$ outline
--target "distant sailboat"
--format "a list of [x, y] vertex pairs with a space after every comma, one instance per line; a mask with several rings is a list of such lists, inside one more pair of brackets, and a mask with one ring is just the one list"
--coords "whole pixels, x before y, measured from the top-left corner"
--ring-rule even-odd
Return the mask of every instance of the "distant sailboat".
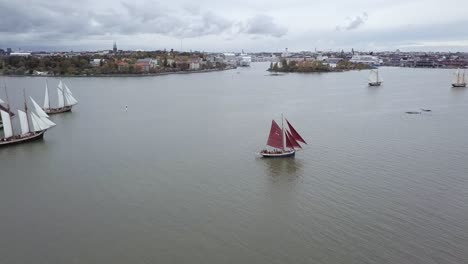
[[263, 150], [259, 153], [265, 158], [284, 157], [290, 157], [295, 155], [296, 149], [300, 149], [302, 148], [299, 142], [307, 144], [305, 141], [295, 129], [287, 119], [285, 119], [288, 126], [289, 130], [285, 129], [283, 126], [283, 116], [282, 119], [282, 124], [281, 128], [273, 119], [267, 143], [267, 146], [273, 147], [273, 150]]
[[[46, 117], [47, 115], [32, 98], [31, 98], [36, 110], [37, 114], [33, 112], [28, 113], [27, 103], [25, 99], [25, 107], [24, 111], [18, 109], [18, 114], [20, 122], [21, 129], [21, 133], [15, 136], [13, 129], [10, 115], [7, 111], [0, 110], [0, 114], [4, 122], [4, 137], [0, 139], [0, 147], [29, 142], [43, 138], [44, 133], [51, 127], [56, 125]], [[33, 127], [29, 126], [31, 121], [32, 126]], [[37, 108], [41, 109], [39, 112]]]
[[57, 88], [58, 100], [58, 107], [56, 108], [51, 108], [50, 105], [49, 95], [48, 88], [48, 84], [46, 80], [46, 83], [44, 105], [43, 110], [48, 114], [56, 114], [66, 112], [68, 112], [72, 110], [73, 105], [77, 104], [79, 102], [73, 97], [72, 93], [66, 84], [62, 83], [61, 79], [60, 81]]
[[371, 70], [368, 80], [369, 80], [368, 84], [370, 85], [368, 86], [380, 86], [383, 80], [382, 79], [379, 75], [379, 74], [378, 70]]
[[454, 79], [452, 83], [452, 87], [456, 88], [457, 87], [466, 87], [466, 83], [465, 76], [466, 78], [465, 69], [462, 74], [458, 68], [454, 75]]

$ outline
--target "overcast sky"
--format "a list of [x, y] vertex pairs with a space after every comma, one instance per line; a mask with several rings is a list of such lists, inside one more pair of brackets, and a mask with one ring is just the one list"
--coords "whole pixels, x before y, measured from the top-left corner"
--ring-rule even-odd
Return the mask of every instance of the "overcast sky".
[[468, 0], [333, 0], [325, 1], [303, 0], [239, 0], [233, 1], [211, 0], [176, 0], [164, 1], [142, 0], [0, 0], [0, 48], [10, 47], [16, 50], [84, 50], [111, 49], [114, 40], [120, 49], [140, 49], [147, 50], [164, 49], [212, 51], [281, 51], [288, 47], [290, 51], [316, 50], [377, 50], [468, 51]]

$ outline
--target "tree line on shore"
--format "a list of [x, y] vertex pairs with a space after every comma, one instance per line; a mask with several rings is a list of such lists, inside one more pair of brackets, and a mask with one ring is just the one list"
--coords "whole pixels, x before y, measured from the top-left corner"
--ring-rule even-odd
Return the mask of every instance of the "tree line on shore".
[[[200, 66], [199, 70], [214, 69], [221, 69], [225, 67], [223, 63], [207, 61], [205, 55], [201, 53], [172, 52], [137, 52], [130, 54], [87, 55], [67, 56], [30, 56], [26, 57], [14, 56], [10, 56], [0, 57], [0, 74], [9, 75], [32, 75], [38, 72], [47, 73], [51, 75], [90, 75], [113, 74], [140, 74], [145, 73], [137, 65], [138, 59], [150, 58], [158, 60], [158, 65], [149, 69], [148, 73], [154, 73], [173, 72], [187, 70], [189, 69], [182, 64], [177, 64], [176, 61], [182, 61], [192, 59], [199, 59], [204, 62]], [[97, 58], [99, 62], [96, 66], [90, 62]]]
[[282, 59], [279, 63], [277, 62], [271, 63], [268, 71], [277, 72], [301, 72], [305, 73], [310, 72], [328, 72], [339, 71], [356, 70], [369, 69], [371, 66], [361, 63], [353, 63], [347, 60], [342, 60], [336, 63], [336, 67], [329, 66], [330, 64], [315, 60], [305, 61], [293, 61], [295, 60], [287, 61], [286, 59]]

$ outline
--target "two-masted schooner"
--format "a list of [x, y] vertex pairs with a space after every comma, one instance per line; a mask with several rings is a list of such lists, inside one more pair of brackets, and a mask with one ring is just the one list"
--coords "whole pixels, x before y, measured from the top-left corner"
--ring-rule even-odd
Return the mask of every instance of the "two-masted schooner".
[[380, 78], [378, 69], [376, 70], [371, 70], [370, 74], [368, 78], [368, 82], [369, 86], [379, 86], [381, 85], [383, 81], [381, 77]]
[[31, 98], [36, 112], [28, 111], [26, 100], [24, 106], [24, 111], [18, 109], [18, 114], [20, 125], [21, 130], [19, 134], [15, 135], [12, 124], [12, 118], [9, 112], [0, 110], [0, 114], [2, 118], [4, 127], [4, 136], [0, 140], [0, 147], [29, 142], [43, 138], [44, 133], [56, 124], [49, 120], [47, 115], [35, 101]]
[[54, 108], [50, 108], [50, 104], [47, 79], [46, 82], [44, 104], [43, 108], [46, 113], [52, 115], [71, 111], [73, 106], [79, 102], [74, 98], [72, 93], [65, 83], [64, 83], [60, 80], [57, 88], [58, 100], [58, 107]]
[[466, 76], [465, 69], [462, 74], [458, 68], [454, 75], [454, 79], [452, 83], [452, 87], [456, 88], [459, 87], [466, 87]]
[[[302, 148], [299, 142], [307, 144], [305, 141], [287, 119], [282, 116], [281, 127], [277, 124], [275, 120], [272, 121], [270, 132], [267, 143], [267, 146], [273, 147], [273, 150], [269, 150], [265, 149], [260, 152], [261, 155], [266, 158], [285, 157], [290, 157], [295, 155], [296, 149], [300, 149]], [[283, 119], [285, 120], [288, 126], [289, 130], [285, 129], [283, 125]]]

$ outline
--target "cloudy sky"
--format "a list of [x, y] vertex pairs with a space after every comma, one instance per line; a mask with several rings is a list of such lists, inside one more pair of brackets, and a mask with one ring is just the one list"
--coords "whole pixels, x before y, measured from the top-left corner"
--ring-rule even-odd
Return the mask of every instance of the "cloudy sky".
[[317, 50], [379, 50], [468, 51], [468, 0], [332, 0], [326, 1], [304, 0], [238, 0], [234, 1], [214, 0], [168, 0], [164, 1], [142, 0], [0, 0], [0, 48], [10, 47], [14, 49], [33, 50], [84, 50], [111, 49], [114, 40], [120, 49], [142, 49], [146, 50], [165, 49], [215, 51], [281, 51], [288, 47], [291, 51]]

